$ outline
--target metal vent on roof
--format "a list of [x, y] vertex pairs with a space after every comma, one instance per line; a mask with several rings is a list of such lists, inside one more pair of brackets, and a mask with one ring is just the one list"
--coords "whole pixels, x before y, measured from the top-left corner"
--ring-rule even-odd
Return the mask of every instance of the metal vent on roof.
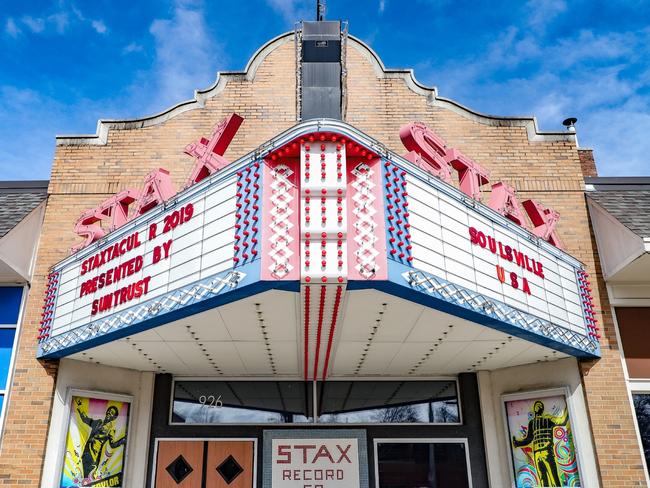
[[300, 70], [301, 91], [300, 102], [301, 121], [316, 118], [330, 118], [341, 119], [342, 112], [341, 67], [341, 23], [337, 21], [319, 21], [315, 22], [303, 21], [302, 26]]

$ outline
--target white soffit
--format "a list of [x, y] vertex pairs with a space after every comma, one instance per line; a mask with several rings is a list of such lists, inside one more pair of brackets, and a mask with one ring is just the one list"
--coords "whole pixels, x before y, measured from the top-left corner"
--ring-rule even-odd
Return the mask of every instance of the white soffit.
[[529, 363], [559, 359], [568, 356], [563, 353], [517, 338], [484, 326], [377, 291], [364, 290], [349, 292], [340, 331], [335, 341], [331, 377], [354, 376], [392, 376], [396, 377], [448, 375], [471, 371], [495, 369]]
[[21, 221], [5, 235], [0, 240], [0, 282], [30, 282], [33, 268], [35, 253], [39, 237], [45, 209], [44, 201], [35, 208]]
[[588, 206], [603, 270], [604, 278], [609, 282], [624, 282], [647, 281], [650, 274], [650, 239], [641, 237], [630, 230], [602, 207], [591, 199], [587, 198]]
[[[451, 375], [463, 372], [493, 369], [562, 358], [568, 355], [503, 333], [481, 325], [374, 290], [348, 291], [341, 322], [335, 333], [329, 378], [360, 376], [406, 377]], [[70, 358], [132, 369], [170, 373], [178, 375], [238, 377], [242, 376], [303, 378], [303, 338], [299, 323], [299, 293], [269, 290], [258, 295], [198, 314], [72, 355]]]

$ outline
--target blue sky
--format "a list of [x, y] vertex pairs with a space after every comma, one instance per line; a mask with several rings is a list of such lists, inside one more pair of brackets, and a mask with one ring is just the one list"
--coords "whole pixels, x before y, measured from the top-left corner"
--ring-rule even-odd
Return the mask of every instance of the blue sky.
[[[388, 67], [412, 67], [421, 83], [438, 86], [439, 94], [482, 112], [499, 115], [536, 115], [541, 130], [562, 130], [561, 120], [575, 115], [581, 147], [593, 147], [601, 176], [650, 175], [650, 4], [646, 1], [544, 0], [527, 1], [397, 0], [328, 0], [326, 18], [349, 20], [351, 33], [372, 45]], [[56, 134], [94, 133], [98, 118], [131, 118], [157, 112], [192, 96], [193, 90], [211, 85], [218, 70], [242, 69], [253, 52], [268, 39], [293, 28], [294, 20], [314, 18], [314, 1], [284, 0], [205, 1], [175, 0], [16, 1], [4, 0], [0, 12], [0, 180], [49, 178]]]

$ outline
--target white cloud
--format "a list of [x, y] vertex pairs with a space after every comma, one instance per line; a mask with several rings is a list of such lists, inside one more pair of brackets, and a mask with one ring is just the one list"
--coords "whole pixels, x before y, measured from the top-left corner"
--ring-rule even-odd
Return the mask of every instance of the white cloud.
[[[100, 34], [104, 34], [109, 30], [103, 20], [99, 19], [94, 20], [86, 18], [81, 11], [72, 4], [69, 8], [63, 0], [58, 3], [58, 10], [48, 15], [39, 16], [25, 15], [20, 18], [20, 24], [33, 34], [45, 34], [53, 31], [59, 34], [65, 34], [72, 23], [90, 26], [94, 31]], [[5, 25], [5, 32], [11, 36], [16, 37], [22, 32], [18, 24], [13, 18], [9, 18]]]
[[17, 25], [13, 18], [9, 17], [6, 22], [5, 27], [5, 32], [10, 36], [14, 38], [16, 38], [21, 34], [21, 30]]
[[302, 0], [266, 0], [267, 4], [281, 15], [288, 24], [292, 25], [296, 22], [304, 20], [315, 20], [316, 16], [316, 3], [312, 1]]
[[157, 86], [157, 96], [152, 98], [152, 109], [157, 111], [183, 100], [190, 98], [195, 88], [209, 84], [214, 78], [214, 67], [219, 64], [222, 52], [211, 37], [203, 11], [197, 8], [188, 7], [186, 3], [179, 3], [174, 9], [172, 19], [157, 19], [151, 24], [150, 31], [154, 38], [156, 59], [152, 76]]
[[92, 26], [95, 31], [100, 34], [103, 34], [107, 32], [107, 28], [103, 21], [101, 20], [94, 20], [90, 22]]
[[143, 47], [143, 46], [134, 42], [132, 42], [126, 46], [122, 49], [123, 54], [128, 54], [138, 52], [142, 52], [144, 48]]
[[379, 12], [380, 14], [384, 12], [385, 10], [386, 4], [386, 0], [380, 0], [379, 3]]
[[48, 17], [48, 21], [53, 24], [55, 29], [58, 34], [63, 34], [67, 29], [69, 25], [69, 18], [67, 13], [63, 12], [58, 12], [53, 14]]
[[[597, 32], [586, 30], [570, 33], [565, 37], [544, 44], [544, 37], [513, 26], [504, 31], [491, 43], [471, 57], [458, 59], [440, 65], [429, 61], [418, 66], [417, 73], [424, 72], [423, 80], [439, 85], [441, 95], [453, 98], [476, 110], [497, 115], [532, 114], [537, 116], [541, 130], [562, 130], [561, 121], [570, 115], [578, 118], [577, 130], [581, 145], [593, 147], [599, 171], [604, 175], [650, 174], [650, 162], [646, 156], [650, 151], [650, 96], [647, 92], [650, 76], [646, 61], [650, 55], [650, 29], [621, 32]], [[554, 10], [547, 10], [547, 16], [558, 15], [563, 11], [560, 3]]]
[[538, 31], [544, 30], [548, 24], [561, 14], [567, 10], [567, 5], [565, 0], [529, 0], [526, 4], [524, 8], [529, 13], [528, 18], [528, 24], [534, 29]]
[[42, 33], [45, 28], [45, 23], [44, 19], [40, 18], [36, 18], [29, 16], [23, 16], [21, 20], [23, 24], [29, 28], [33, 33]]

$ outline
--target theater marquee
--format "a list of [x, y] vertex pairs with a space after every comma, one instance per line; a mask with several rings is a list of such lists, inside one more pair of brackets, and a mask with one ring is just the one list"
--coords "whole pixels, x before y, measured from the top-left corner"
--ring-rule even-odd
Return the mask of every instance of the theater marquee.
[[[183, 190], [177, 192], [166, 169], [150, 171], [140, 189], [126, 189], [82, 214], [74, 229], [83, 240], [73, 248], [73, 254], [52, 268], [49, 278], [40, 337], [40, 357], [61, 357], [134, 334], [275, 288], [300, 293], [300, 325], [304, 328], [303, 361], [305, 378], [327, 375], [333, 339], [343, 314], [344, 296], [356, 290], [375, 290], [413, 301], [577, 357], [599, 356], [597, 327], [588, 278], [581, 263], [562, 250], [556, 227], [560, 214], [533, 199], [520, 202], [514, 189], [503, 182], [493, 183], [488, 203], [481, 203], [481, 188], [489, 183], [489, 172], [459, 151], [448, 147], [437, 135], [421, 124], [407, 124], [400, 134], [409, 153], [402, 158], [344, 122], [328, 120], [303, 122], [231, 164], [222, 155], [243, 120], [234, 114], [217, 125], [210, 139], [203, 138], [184, 149], [196, 162]], [[451, 182], [457, 176], [459, 190]]]

